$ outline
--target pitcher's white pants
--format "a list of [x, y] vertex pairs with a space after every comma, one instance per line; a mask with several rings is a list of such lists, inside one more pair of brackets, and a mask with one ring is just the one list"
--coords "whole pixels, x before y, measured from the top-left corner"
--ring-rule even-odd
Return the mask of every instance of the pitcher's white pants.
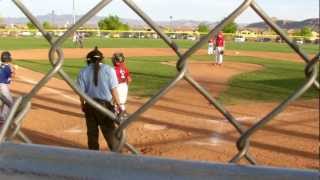
[[223, 54], [220, 53], [225, 49], [222, 47], [216, 47], [216, 62], [215, 60], [216, 64], [222, 64], [223, 62]]

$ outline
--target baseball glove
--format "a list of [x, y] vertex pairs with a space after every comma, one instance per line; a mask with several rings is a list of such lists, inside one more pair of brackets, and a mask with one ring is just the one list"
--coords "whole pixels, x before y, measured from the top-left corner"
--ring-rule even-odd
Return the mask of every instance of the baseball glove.
[[220, 54], [223, 55], [224, 53], [223, 49], [221, 52], [220, 50]]

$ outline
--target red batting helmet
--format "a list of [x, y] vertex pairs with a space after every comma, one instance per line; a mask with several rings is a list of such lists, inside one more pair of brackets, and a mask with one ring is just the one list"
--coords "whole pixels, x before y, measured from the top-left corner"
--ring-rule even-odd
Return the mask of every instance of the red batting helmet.
[[114, 53], [112, 57], [112, 62], [114, 66], [118, 64], [123, 63], [125, 61], [125, 57], [124, 57], [123, 53]]

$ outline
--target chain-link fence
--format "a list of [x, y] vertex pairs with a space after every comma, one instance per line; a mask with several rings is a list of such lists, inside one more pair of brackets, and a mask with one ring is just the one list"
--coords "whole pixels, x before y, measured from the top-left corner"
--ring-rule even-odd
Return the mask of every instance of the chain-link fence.
[[[177, 75], [163, 88], [135, 112], [125, 119], [121, 121], [110, 111], [100, 105], [81, 91], [75, 84], [71, 78], [66, 74], [63, 67], [64, 57], [63, 49], [60, 47], [74, 32], [102, 9], [108, 5], [112, 0], [101, 0], [97, 5], [84, 15], [58, 39], [54, 40], [50, 33], [46, 32], [40, 24], [39, 20], [27, 9], [21, 1], [17, 0], [12, 0], [15, 4], [36, 27], [50, 44], [49, 59], [52, 65], [52, 69], [37, 83], [29, 93], [24, 96], [19, 97], [13, 104], [9, 115], [0, 133], [0, 142], [9, 141], [19, 137], [24, 142], [31, 143], [31, 141], [21, 130], [21, 123], [31, 107], [31, 100], [41, 88], [43, 88], [46, 84], [55, 74], [59, 74], [78, 95], [84, 98], [86, 102], [93, 106], [111, 118], [118, 124], [116, 133], [117, 141], [115, 150], [119, 152], [125, 147], [135, 154], [139, 154], [138, 150], [126, 141], [126, 128], [135, 121], [137, 121], [142, 114], [150, 108], [163, 96], [180, 81], [184, 79], [212, 104], [233, 126], [240, 135], [237, 143], [238, 152], [234, 156], [230, 158], [230, 162], [236, 163], [244, 158], [251, 164], [256, 164], [254, 157], [249, 154], [250, 143], [250, 139], [256, 132], [260, 130], [276, 116], [284, 110], [289, 104], [297, 99], [313, 86], [319, 90], [319, 82], [317, 81], [318, 73], [319, 52], [315, 57], [310, 58], [293, 42], [289, 39], [286, 35], [272, 20], [254, 0], [244, 0], [243, 3], [206, 35], [200, 38], [191, 48], [184, 52], [182, 52], [178, 45], [163, 32], [152, 19], [131, 0], [123, 0], [123, 2], [147, 23], [165, 42], [176, 54], [178, 58], [176, 63]], [[188, 67], [187, 61], [195, 52], [208, 42], [209, 38], [221, 31], [224, 26], [231, 22], [248, 8], [252, 8], [269, 26], [273, 30], [305, 61], [305, 81], [301, 82], [300, 86], [282, 102], [264, 117], [250, 128], [245, 129], [231, 113], [215, 98], [198, 83], [187, 71]]]

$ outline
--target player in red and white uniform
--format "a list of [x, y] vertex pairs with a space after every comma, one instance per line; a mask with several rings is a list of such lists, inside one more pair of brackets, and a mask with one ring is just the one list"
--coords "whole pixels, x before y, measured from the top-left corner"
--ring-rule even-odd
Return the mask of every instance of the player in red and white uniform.
[[120, 108], [121, 112], [125, 112], [126, 114], [126, 109], [125, 105], [127, 100], [128, 90], [128, 85], [132, 80], [130, 73], [128, 69], [125, 65], [125, 58], [123, 54], [124, 53], [114, 53], [112, 59], [112, 60], [114, 67], [118, 80], [119, 85], [118, 86], [118, 92], [120, 104]]
[[222, 65], [223, 61], [224, 48], [225, 44], [224, 38], [222, 32], [219, 32], [215, 40], [216, 52], [216, 59], [215, 64], [220, 65]]
[[213, 37], [209, 39], [208, 44], [208, 55], [213, 55], [214, 53], [214, 38]]

